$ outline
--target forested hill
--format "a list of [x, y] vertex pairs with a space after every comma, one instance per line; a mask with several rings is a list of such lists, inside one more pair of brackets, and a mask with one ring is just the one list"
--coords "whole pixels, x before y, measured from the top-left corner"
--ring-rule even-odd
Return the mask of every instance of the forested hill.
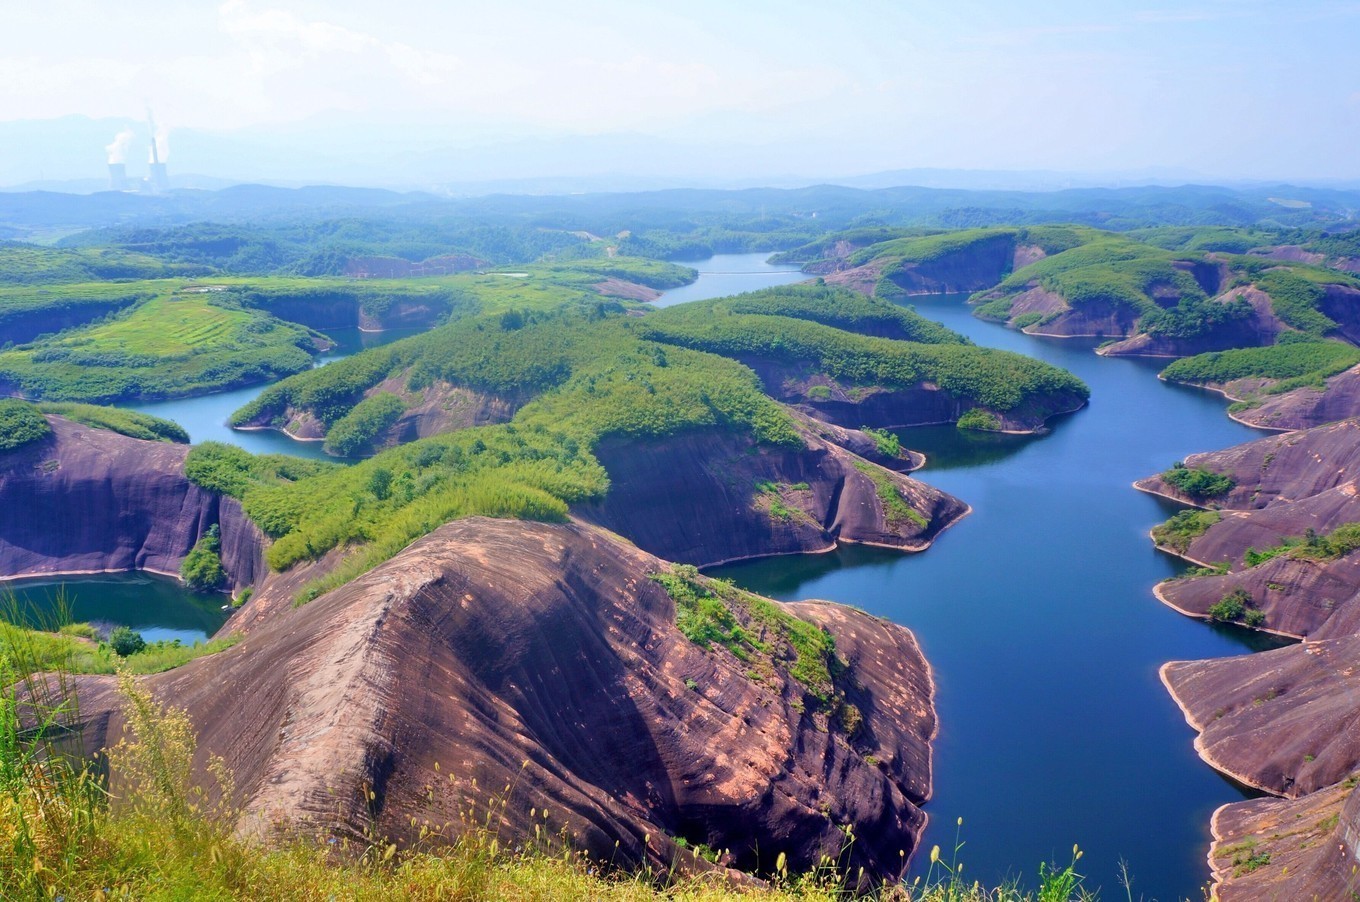
[[791, 189], [764, 188], [735, 191], [687, 189], [634, 193], [557, 196], [499, 195], [471, 198], [443, 198], [430, 194], [325, 186], [291, 189], [246, 184], [216, 191], [177, 191], [158, 196], [111, 192], [82, 195], [36, 192], [0, 193], [0, 236], [23, 237], [30, 232], [133, 226], [164, 228], [202, 221], [228, 223], [339, 220], [375, 217], [408, 219], [426, 224], [528, 225], [613, 236], [626, 229], [640, 242], [653, 230], [695, 236], [701, 246], [724, 251], [724, 232], [780, 237], [770, 248], [794, 246], [828, 230], [858, 225], [923, 225], [950, 228], [1003, 224], [1079, 223], [1120, 230], [1159, 226], [1211, 226], [1329, 227], [1351, 221], [1360, 207], [1360, 191], [1278, 185], [1236, 189], [1210, 186], [1146, 187], [1038, 192], [961, 190], [902, 187], [868, 190], [828, 185]]

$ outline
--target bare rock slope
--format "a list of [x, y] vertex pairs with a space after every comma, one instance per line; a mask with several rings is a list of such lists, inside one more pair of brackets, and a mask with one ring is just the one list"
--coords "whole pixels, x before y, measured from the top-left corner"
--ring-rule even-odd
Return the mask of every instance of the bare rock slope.
[[[675, 601], [652, 576], [669, 566], [596, 527], [475, 519], [445, 525], [379, 568], [301, 608], [282, 608], [232, 649], [148, 680], [155, 693], [189, 710], [199, 731], [201, 753], [223, 756], [234, 775], [243, 832], [318, 828], [354, 837], [375, 830], [402, 843], [418, 840], [418, 823], [458, 825], [468, 811], [497, 810], [507, 839], [566, 830], [576, 847], [614, 863], [671, 866], [679, 840], [728, 851], [719, 863], [744, 870], [771, 869], [782, 852], [793, 869], [809, 868], [827, 854], [877, 877], [899, 875], [926, 820], [919, 807], [929, 795], [934, 718], [932, 677], [910, 632], [854, 610], [815, 602], [775, 607], [834, 636], [833, 685], [815, 692], [789, 675], [800, 653], [774, 625], [778, 617], [735, 604], [732, 610], [767, 650], [748, 647], [742, 660], [717, 642], [705, 647], [678, 631]], [[81, 704], [94, 743], [115, 741], [121, 727], [107, 678], [90, 678]], [[858, 839], [843, 857], [846, 825]]]
[[198, 488], [182, 474], [188, 448], [183, 445], [143, 441], [49, 416], [51, 437], [0, 456], [0, 578], [65, 573], [143, 570], [176, 574], [184, 557], [211, 525], [221, 526], [223, 564], [234, 586], [247, 586], [263, 575], [262, 537], [235, 501]]
[[[1217, 660], [1173, 662], [1162, 667], [1162, 679], [1197, 732], [1196, 748], [1207, 762], [1234, 778], [1283, 798], [1229, 804], [1214, 814], [1211, 859], [1221, 899], [1347, 898], [1360, 888], [1360, 797], [1354, 792], [1360, 768], [1360, 555], [1360, 551], [1306, 547], [1251, 565], [1248, 549], [1264, 550], [1312, 532], [1323, 537], [1343, 524], [1360, 522], [1360, 423], [1345, 421], [1188, 458], [1186, 464], [1234, 477], [1237, 486], [1220, 500], [1223, 518], [1191, 541], [1185, 555], [1199, 561], [1226, 561], [1231, 568], [1224, 574], [1165, 582], [1158, 587], [1158, 597], [1186, 613], [1208, 617], [1211, 607], [1232, 594], [1263, 615], [1263, 628], [1306, 638], [1305, 643], [1256, 654]], [[1138, 483], [1144, 490], [1175, 494], [1159, 476]]]

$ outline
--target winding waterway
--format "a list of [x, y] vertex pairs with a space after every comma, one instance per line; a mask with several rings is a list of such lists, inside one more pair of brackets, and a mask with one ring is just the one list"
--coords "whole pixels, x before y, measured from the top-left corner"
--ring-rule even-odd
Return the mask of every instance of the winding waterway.
[[[1019, 876], [1031, 883], [1041, 860], [1066, 864], [1076, 843], [1085, 851], [1078, 869], [1109, 898], [1125, 896], [1116, 878], [1121, 857], [1127, 862], [1135, 898], [1203, 898], [1210, 813], [1245, 794], [1200, 761], [1192, 749], [1193, 734], [1158, 680], [1163, 661], [1242, 654], [1271, 641], [1186, 618], [1157, 603], [1149, 589], [1183, 565], [1152, 547], [1146, 531], [1176, 509], [1173, 504], [1132, 490], [1130, 483], [1193, 452], [1224, 447], [1262, 436], [1226, 418], [1221, 398], [1157, 381], [1158, 362], [1098, 358], [1090, 341], [1034, 338], [973, 318], [961, 295], [914, 299], [917, 310], [984, 345], [1018, 351], [1071, 370], [1091, 385], [1091, 406], [1054, 422], [1051, 433], [1040, 437], [970, 435], [951, 428], [902, 430], [903, 443], [929, 456], [919, 478], [970, 503], [975, 511], [918, 556], [853, 546], [829, 554], [767, 559], [714, 570], [749, 589], [781, 599], [821, 598], [852, 604], [914, 630], [938, 681], [940, 735], [935, 747], [935, 795], [926, 809], [932, 819], [922, 849], [938, 843], [947, 862], [962, 816], [964, 874], [988, 882]], [[927, 853], [913, 862], [918, 874], [930, 869]]]
[[[1193, 733], [1161, 686], [1156, 669], [1166, 660], [1242, 654], [1270, 640], [1184, 618], [1154, 601], [1151, 585], [1182, 569], [1176, 560], [1153, 549], [1145, 533], [1176, 508], [1132, 489], [1129, 483], [1195, 451], [1225, 447], [1261, 435], [1229, 420], [1218, 397], [1158, 382], [1156, 362], [1099, 358], [1088, 341], [1035, 339], [973, 318], [960, 296], [915, 299], [918, 310], [983, 344], [1026, 353], [1078, 373], [1093, 389], [1090, 407], [1056, 422], [1042, 437], [980, 436], [940, 427], [902, 431], [906, 444], [929, 455], [920, 478], [968, 502], [975, 510], [919, 556], [854, 546], [830, 554], [767, 559], [716, 570], [750, 589], [782, 599], [823, 598], [853, 604], [914, 629], [936, 674], [941, 730], [935, 749], [935, 790], [924, 848], [939, 843], [948, 861], [961, 816], [965, 874], [985, 881], [1032, 876], [1040, 860], [1068, 861], [1073, 843], [1085, 850], [1080, 869], [1109, 896], [1123, 896], [1116, 879], [1119, 860], [1127, 860], [1135, 898], [1199, 898], [1207, 874], [1208, 817], [1215, 807], [1245, 794], [1199, 761], [1192, 748]], [[166, 578], [130, 575], [65, 580], [76, 618], [130, 624], [150, 638], [198, 639], [216, 629], [221, 596], [197, 599]], [[264, 390], [259, 386], [197, 398], [136, 406], [182, 424], [195, 442], [218, 439], [258, 452], [323, 457], [319, 443], [295, 442], [276, 432], [240, 432], [225, 426], [228, 415]], [[766, 263], [764, 254], [743, 254], [698, 261], [699, 281], [662, 294], [661, 307], [799, 281], [802, 273]], [[411, 333], [331, 332], [339, 343], [319, 364]], [[17, 584], [25, 598], [50, 598], [57, 583]], [[914, 860], [919, 873], [929, 868], [928, 854]]]
[[[141, 632], [148, 641], [179, 639], [187, 644], [210, 636], [226, 621], [229, 612], [220, 611], [225, 595], [192, 593], [171, 578], [139, 573], [50, 578], [7, 582], [0, 589], [13, 597], [33, 625], [47, 625], [61, 607], [73, 621], [91, 621], [106, 625], [127, 625]], [[317, 459], [336, 460], [323, 452], [321, 442], [298, 442], [275, 430], [233, 430], [226, 424], [231, 414], [269, 387], [257, 385], [193, 398], [129, 405], [130, 408], [174, 421], [184, 427], [194, 443], [212, 440], [236, 445], [254, 453], [280, 453]], [[664, 293], [656, 302], [658, 306], [717, 297], [806, 279], [794, 268], [769, 265], [764, 254], [719, 255], [693, 264], [701, 272], [696, 282]], [[397, 329], [374, 333], [353, 328], [324, 331], [337, 345], [317, 358], [317, 366], [418, 333], [423, 329]]]

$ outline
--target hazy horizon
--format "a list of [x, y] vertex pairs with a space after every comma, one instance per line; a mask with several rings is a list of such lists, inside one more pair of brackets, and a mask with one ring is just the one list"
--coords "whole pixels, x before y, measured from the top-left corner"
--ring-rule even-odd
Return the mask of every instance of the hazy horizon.
[[812, 4], [756, 2], [735, 9], [700, 0], [680, 11], [602, 0], [573, 4], [569, 13], [541, 0], [496, 7], [394, 1], [378, 12], [356, 0], [240, 0], [170, 7], [144, 0], [109, 7], [89, 0], [62, 0], [8, 12], [16, 44], [1, 58], [0, 185], [106, 179], [105, 160], [125, 159], [134, 178], [146, 173], [150, 139], [146, 109], [153, 109], [171, 171], [224, 180], [337, 183], [437, 190], [497, 181], [578, 179], [637, 186], [807, 183], [902, 170], [1032, 174], [1035, 188], [1132, 180], [1347, 182], [1360, 180], [1352, 148], [1360, 141], [1360, 72], [1350, 47], [1360, 27], [1360, 4], [1317, 0], [1284, 6], [1250, 0], [1090, 5], [1064, 0], [1028, 10], [994, 0], [966, 0], [950, 5], [864, 2], [832, 15]]

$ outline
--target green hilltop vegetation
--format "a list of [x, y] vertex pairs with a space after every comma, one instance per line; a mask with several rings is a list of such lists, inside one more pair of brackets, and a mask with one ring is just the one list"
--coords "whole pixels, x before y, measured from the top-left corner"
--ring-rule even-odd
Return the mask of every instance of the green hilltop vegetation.
[[863, 248], [850, 255], [848, 262], [852, 265], [861, 265], [877, 260], [888, 260], [891, 267], [884, 272], [890, 274], [892, 266], [934, 262], [955, 255], [973, 252], [987, 246], [1007, 247], [1012, 250], [1020, 244], [1037, 246], [1052, 255], [1079, 245], [1096, 231], [1085, 227], [1036, 226], [1023, 228], [980, 228], [945, 231], [923, 236], [911, 236], [890, 240]]
[[189, 442], [188, 434], [176, 423], [150, 415], [118, 408], [70, 403], [45, 402], [36, 404], [19, 399], [0, 399], [0, 451], [11, 450], [50, 435], [50, 428], [43, 414], [55, 415], [94, 428], [108, 430], [137, 439], [185, 444]]
[[208, 292], [162, 292], [99, 324], [67, 332], [0, 353], [0, 389], [32, 398], [93, 403], [188, 396], [273, 379], [312, 367], [312, 351], [327, 344], [325, 339], [307, 328], [246, 309], [228, 297]]
[[941, 233], [946, 230], [936, 228], [910, 227], [868, 226], [835, 232], [772, 256], [771, 262], [784, 264], [797, 263], [813, 263], [835, 257], [840, 248], [848, 248], [854, 251], [873, 245], [878, 245], [899, 239], [920, 238]]
[[[797, 317], [837, 318], [868, 328], [910, 329], [920, 325], [918, 315], [885, 303], [814, 287], [785, 289], [654, 312], [640, 319], [600, 310], [511, 313], [465, 319], [282, 381], [234, 416], [236, 423], [278, 418], [288, 408], [308, 410], [331, 427], [331, 442], [347, 450], [364, 446], [400, 412], [400, 402], [383, 392], [367, 398], [364, 392], [398, 374], [414, 392], [441, 380], [523, 403], [510, 424], [465, 429], [402, 445], [353, 466], [277, 473], [280, 462], [224, 446], [204, 445], [193, 450], [185, 472], [202, 486], [241, 498], [248, 515], [273, 539], [268, 563], [279, 570], [341, 548], [359, 549], [329, 577], [303, 592], [307, 598], [354, 578], [446, 520], [477, 514], [553, 520], [565, 517], [569, 504], [604, 495], [609, 480], [591, 452], [605, 439], [663, 437], [697, 429], [734, 430], [768, 446], [799, 447], [804, 441], [789, 414], [764, 393], [754, 372], [735, 360], [691, 346], [716, 343], [682, 338], [692, 320], [730, 322], [751, 342], [768, 333], [782, 354], [814, 353], [869, 380], [937, 381], [967, 397], [1006, 410], [1040, 391], [1085, 392], [1085, 386], [1068, 373], [1027, 358], [950, 341], [928, 344], [863, 336]], [[829, 313], [817, 299], [843, 300], [847, 309]], [[950, 339], [948, 332], [929, 332], [936, 339]]]
[[1326, 379], [1342, 372], [1360, 362], [1360, 348], [1340, 341], [1322, 340], [1286, 333], [1276, 345], [1211, 352], [1177, 360], [1162, 371], [1162, 377], [1172, 382], [1218, 387], [1238, 380], [1253, 379], [1267, 380], [1268, 384], [1255, 390], [1252, 394], [1276, 394], [1302, 387], [1323, 388]]
[[892, 340], [834, 328], [813, 320], [755, 312], [737, 312], [744, 308], [722, 301], [679, 305], [647, 316], [638, 327], [643, 337], [738, 358], [761, 358], [809, 364], [835, 379], [857, 386], [911, 387], [926, 381], [972, 405], [1000, 412], [1014, 410], [1038, 393], [1069, 393], [1086, 398], [1090, 393], [1083, 383], [1067, 372], [1019, 354], [962, 344], [936, 332], [927, 335], [934, 343]]
[[[1011, 311], [1016, 296], [1036, 286], [1062, 298], [1073, 309], [1095, 304], [1124, 310], [1136, 323], [1135, 332], [1172, 339], [1238, 335], [1235, 341], [1250, 342], [1257, 313], [1245, 299], [1224, 299], [1220, 295], [1236, 287], [1253, 286], [1270, 296], [1273, 314], [1288, 330], [1316, 338], [1333, 336], [1340, 326], [1321, 310], [1327, 285], [1360, 286], [1357, 276], [1313, 263], [1278, 260], [1263, 255], [1286, 241], [1335, 261], [1360, 253], [1360, 231], [1339, 234], [1254, 227], [1196, 226], [1163, 226], [1120, 232], [1075, 226], [990, 227], [945, 231], [861, 227], [827, 235], [787, 253], [787, 259], [805, 261], [808, 271], [827, 272], [872, 265], [879, 276], [873, 294], [895, 300], [935, 278], [946, 284], [995, 282], [976, 291], [971, 299], [977, 316], [1025, 327], [1059, 318], [1064, 311], [1026, 313], [1013, 319]], [[1016, 269], [1012, 268], [1019, 249], [1027, 250], [1033, 262]]]
[[[412, 392], [442, 381], [521, 403], [537, 397], [533, 410], [561, 407], [564, 422], [599, 421], [582, 433], [589, 441], [606, 434], [666, 434], [676, 428], [730, 422], [754, 423], [763, 441], [792, 442], [791, 426], [759, 389], [753, 373], [725, 357], [761, 356], [814, 363], [832, 376], [857, 385], [912, 386], [927, 380], [976, 405], [1002, 411], [1014, 409], [1038, 392], [1070, 392], [1085, 396], [1086, 387], [1066, 372], [1020, 355], [964, 344], [960, 337], [910, 311], [885, 302], [819, 286], [788, 286], [717, 301], [690, 303], [632, 318], [600, 305], [586, 313], [505, 313], [498, 317], [469, 318], [284, 380], [232, 416], [232, 424], [281, 423], [289, 411], [307, 411], [332, 428], [357, 409], [368, 390], [401, 373]], [[716, 418], [702, 412], [738, 400], [739, 416], [725, 410]], [[362, 410], [365, 423], [380, 423], [376, 408]], [[688, 381], [683, 400], [664, 391]], [[912, 337], [908, 341], [875, 337], [883, 333]], [[662, 428], [653, 424], [660, 411]]]
[[1217, 252], [1232, 254], [1244, 254], [1253, 249], [1280, 243], [1281, 233], [1277, 231], [1248, 228], [1175, 226], [1165, 226], [1134, 230], [1126, 233], [1129, 237], [1163, 249], [1180, 253]]
[[36, 406], [42, 413], [55, 415], [94, 428], [108, 430], [137, 439], [184, 444], [189, 443], [189, 435], [179, 424], [156, 416], [120, 408], [73, 403], [53, 402], [40, 402]]
[[[594, 286], [611, 279], [664, 289], [692, 281], [694, 271], [659, 261], [612, 258], [565, 264], [538, 264], [508, 273], [469, 273], [445, 277], [372, 280], [277, 277], [254, 279], [227, 277], [193, 284], [170, 280], [0, 288], [0, 332], [27, 341], [0, 351], [0, 390], [31, 398], [99, 403], [182, 397], [267, 381], [312, 368], [312, 354], [328, 342], [305, 324], [357, 323], [360, 313], [380, 321], [398, 304], [418, 308], [425, 322], [504, 310], [550, 310], [568, 305], [591, 306], [604, 300]], [[65, 332], [42, 335], [52, 324], [68, 326]]]
[[1142, 315], [1161, 311], [1154, 297], [1153, 291], [1170, 289], [1182, 298], [1205, 299], [1204, 293], [1191, 274], [1174, 265], [1181, 260], [1176, 254], [1120, 235], [1087, 232], [1083, 242], [1051, 254], [1012, 273], [988, 293], [998, 295], [977, 310], [980, 317], [1003, 318], [1009, 312], [1011, 299], [1034, 283], [1065, 298], [1072, 307], [1098, 302], [1131, 308]]
[[648, 323], [689, 315], [684, 311], [697, 311], [694, 316], [767, 315], [807, 321], [857, 334], [930, 344], [972, 344], [969, 340], [939, 324], [921, 316], [912, 309], [870, 298], [849, 290], [822, 285], [794, 285], [759, 290], [729, 297], [678, 305], [652, 315]]
[[[454, 379], [487, 391], [520, 391], [534, 395], [509, 424], [466, 429], [405, 444], [350, 467], [325, 466], [279, 475], [280, 458], [254, 458], [236, 448], [207, 444], [194, 448], [185, 467], [190, 478], [206, 487], [242, 498], [247, 514], [273, 539], [268, 563], [279, 570], [342, 546], [360, 549], [327, 579], [303, 592], [308, 597], [346, 582], [447, 520], [476, 514], [549, 520], [564, 519], [569, 504], [604, 495], [609, 480], [591, 452], [602, 439], [658, 437], [701, 428], [734, 429], [770, 445], [797, 446], [802, 441], [790, 417], [762, 392], [754, 374], [734, 361], [680, 348], [666, 348], [636, 339], [622, 316], [600, 318], [564, 311], [524, 315], [516, 328], [501, 328], [506, 315], [458, 322], [421, 336], [358, 355], [340, 382], [325, 374], [347, 360], [281, 383], [275, 397], [316, 402], [332, 421], [361, 431], [368, 401], [358, 401], [366, 384], [386, 378], [387, 368], [410, 369], [412, 380]], [[347, 406], [334, 399], [356, 399]]]
[[194, 276], [206, 273], [204, 267], [169, 263], [151, 256], [123, 249], [107, 247], [69, 248], [58, 249], [10, 242], [0, 242], [0, 285], [32, 286], [54, 284], [157, 279], [175, 276]]
[[44, 439], [51, 434], [50, 425], [34, 405], [15, 399], [0, 399], [0, 452], [7, 452]]
[[26, 286], [0, 285], [0, 347], [25, 343], [41, 336], [90, 323], [168, 291], [171, 284], [160, 280], [133, 282], [82, 282], [66, 284]]

